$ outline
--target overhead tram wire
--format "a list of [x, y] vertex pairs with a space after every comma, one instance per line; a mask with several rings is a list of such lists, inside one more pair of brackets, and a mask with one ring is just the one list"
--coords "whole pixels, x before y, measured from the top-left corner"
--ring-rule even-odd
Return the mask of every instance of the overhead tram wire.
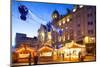
[[[29, 10], [29, 12], [31, 16], [30, 20], [31, 19], [35, 21], [40, 24], [44, 24], [42, 22], [38, 22], [38, 21], [34, 19], [33, 13]], [[36, 15], [35, 14], [35, 16], [36, 16]]]
[[[31, 12], [32, 16], [33, 14], [40, 19], [45, 22], [47, 22], [45, 19], [35, 13], [30, 10], [29, 11]], [[34, 11], [35, 11], [35, 10], [34, 9]]]
[[41, 24], [45, 24], [43, 22], [47, 23], [46, 22], [48, 21], [46, 21], [42, 18], [36, 14], [34, 12], [33, 14], [31, 10], [29, 10], [29, 12], [34, 20], [34, 17], [32, 16], [34, 16], [41, 20], [42, 21], [41, 23], [39, 22]]
[[[40, 16], [34, 13], [34, 15], [41, 19], [42, 20], [46, 22], [46, 20], [45, 20]], [[32, 12], [32, 11], [31, 10], [31, 12]]]
[[[12, 14], [12, 17], [16, 18], [16, 19], [19, 23], [19, 20], [22, 21], [20, 18]], [[42, 24], [37, 21], [33, 19], [32, 20], [38, 24]], [[33, 25], [33, 23], [29, 23], [29, 21], [27, 20], [22, 22], [28, 22], [28, 23]]]

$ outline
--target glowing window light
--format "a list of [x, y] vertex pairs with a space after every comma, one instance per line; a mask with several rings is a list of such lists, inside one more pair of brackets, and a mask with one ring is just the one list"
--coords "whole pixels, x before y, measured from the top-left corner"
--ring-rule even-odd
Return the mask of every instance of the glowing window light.
[[44, 41], [45, 37], [45, 36], [44, 32], [41, 32], [41, 40]]
[[56, 15], [55, 13], [54, 18], [57, 18], [57, 14]]
[[52, 39], [51, 34], [51, 32], [48, 32], [48, 39], [52, 40], [50, 39]]
[[44, 38], [44, 32], [41, 32], [41, 34]]
[[65, 28], [68, 29], [68, 27]]
[[69, 20], [71, 19], [67, 18], [67, 22], [71, 21]]
[[95, 43], [95, 38], [93, 37], [90, 38], [91, 43]]
[[61, 36], [59, 36], [59, 42], [61, 42]]
[[86, 43], [89, 43], [89, 37], [87, 35], [84, 39], [85, 44]]
[[63, 31], [65, 29], [60, 29]]
[[63, 24], [65, 24], [65, 20], [63, 20]]
[[65, 36], [62, 37], [63, 41], [65, 41]]
[[61, 22], [59, 22], [59, 26], [61, 26]]
[[51, 41], [51, 35], [48, 35], [48, 37]]

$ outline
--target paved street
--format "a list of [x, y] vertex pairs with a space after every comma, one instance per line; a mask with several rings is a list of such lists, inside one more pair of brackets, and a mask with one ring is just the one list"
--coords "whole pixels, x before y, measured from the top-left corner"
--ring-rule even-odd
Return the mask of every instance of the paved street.
[[[57, 61], [47, 62], [38, 62], [38, 65], [45, 64], [50, 64], [63, 63], [67, 63], [76, 62], [80, 62], [78, 61], [73, 60], [75, 61], [65, 61], [61, 60], [63, 61], [59, 60], [61, 61]], [[93, 56], [86, 56], [84, 59], [84, 61], [95, 61], [95, 57]], [[23, 66], [27, 65], [26, 66], [28, 65], [29, 67], [29, 63], [15, 63], [11, 66], [21, 66], [19, 65]], [[34, 62], [32, 62], [31, 65], [34, 65]]]

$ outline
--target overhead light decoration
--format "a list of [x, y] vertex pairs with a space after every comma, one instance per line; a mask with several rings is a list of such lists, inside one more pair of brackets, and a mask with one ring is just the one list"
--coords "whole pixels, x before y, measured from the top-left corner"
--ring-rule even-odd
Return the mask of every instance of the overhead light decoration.
[[74, 13], [76, 10], [76, 8], [74, 8], [73, 11]]
[[51, 17], [54, 19], [57, 19], [57, 14], [55, 14]]
[[73, 12], [77, 12], [75, 11], [77, 10], [79, 6], [78, 5], [74, 5], [74, 6]]
[[78, 6], [81, 8], [84, 6], [82, 5]]
[[27, 17], [25, 16], [27, 16], [29, 11], [27, 7], [24, 5], [20, 5], [18, 8], [20, 14], [20, 18], [21, 20], [26, 21]]

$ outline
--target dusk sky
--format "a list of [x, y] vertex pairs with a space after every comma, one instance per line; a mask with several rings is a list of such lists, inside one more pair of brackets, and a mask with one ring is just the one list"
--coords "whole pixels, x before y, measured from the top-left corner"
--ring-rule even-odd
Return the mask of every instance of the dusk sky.
[[[31, 2], [16, 2], [15, 0], [11, 0], [13, 1], [12, 4], [12, 46], [16, 45], [15, 44], [15, 39], [16, 33], [22, 33], [27, 34], [28, 37], [33, 37], [38, 35], [37, 31], [39, 28], [41, 24], [45, 24], [44, 25], [48, 22], [52, 20], [51, 17], [52, 12], [55, 10], [56, 10], [62, 15], [66, 14], [67, 12], [66, 8], [68, 8], [72, 10], [73, 9], [73, 5], [69, 4], [51, 4], [45, 3]], [[30, 11], [27, 16], [27, 20], [25, 21], [21, 20], [20, 18], [20, 14], [18, 10], [18, 6], [20, 5], [25, 5], [28, 9]]]

